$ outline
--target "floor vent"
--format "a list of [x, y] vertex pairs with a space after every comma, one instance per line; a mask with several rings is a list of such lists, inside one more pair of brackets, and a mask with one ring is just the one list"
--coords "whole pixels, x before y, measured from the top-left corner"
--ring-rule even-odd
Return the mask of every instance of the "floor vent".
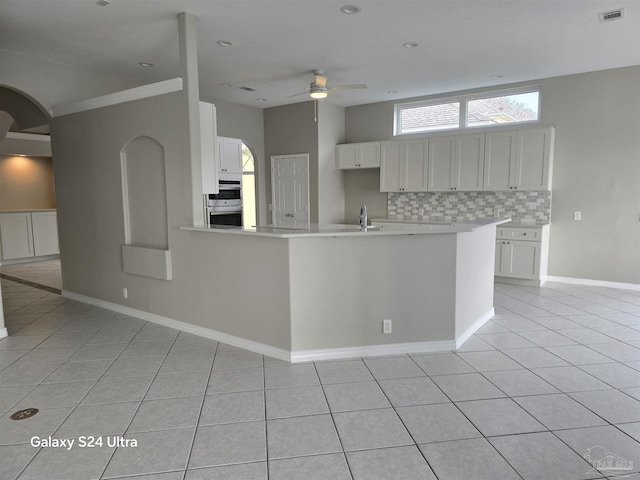
[[39, 410], [35, 408], [28, 408], [16, 412], [12, 414], [10, 418], [13, 420], [20, 420], [27, 419], [33, 416], [38, 413]]
[[601, 12], [599, 15], [600, 22], [607, 22], [617, 20], [624, 18], [624, 9], [616, 9], [618, 10], [614, 10], [605, 12]]

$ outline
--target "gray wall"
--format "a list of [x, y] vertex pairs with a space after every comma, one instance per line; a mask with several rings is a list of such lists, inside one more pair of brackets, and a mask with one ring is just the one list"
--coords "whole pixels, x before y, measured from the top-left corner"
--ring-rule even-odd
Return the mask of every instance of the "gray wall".
[[56, 208], [56, 201], [54, 189], [53, 170], [51, 157], [28, 157], [0, 155], [0, 210], [37, 209], [47, 209]]
[[255, 155], [256, 178], [258, 210], [257, 208], [258, 223], [269, 223], [270, 219], [267, 215], [267, 185], [270, 181], [269, 169], [265, 170], [267, 164], [265, 154], [263, 109], [242, 105], [211, 98], [201, 97], [202, 101], [210, 102], [216, 105], [218, 135], [222, 136], [242, 139]]
[[[58, 216], [63, 282], [66, 291], [114, 303], [284, 349], [290, 349], [289, 306], [288, 286], [287, 243], [263, 238], [250, 238], [180, 230], [179, 226], [192, 225], [190, 162], [186, 127], [187, 105], [184, 91], [55, 118], [52, 123], [52, 142], [56, 188], [58, 195]], [[123, 273], [121, 246], [125, 243], [120, 151], [129, 141], [143, 135], [152, 138], [164, 148], [166, 174], [168, 245], [171, 255], [173, 276], [171, 282]], [[265, 321], [264, 307], [268, 303], [269, 321]], [[121, 298], [124, 286], [128, 289], [128, 299]], [[242, 254], [229, 255], [230, 249]]]
[[[640, 66], [539, 80], [542, 90], [541, 123], [556, 127], [552, 194], [549, 275], [627, 283], [640, 283], [640, 210], [640, 87]], [[393, 138], [393, 101], [346, 108], [346, 142], [385, 140]], [[346, 218], [363, 203], [375, 206], [369, 210], [379, 216], [386, 216], [386, 196], [378, 191], [379, 170], [348, 172], [346, 178]], [[572, 221], [573, 210], [582, 211], [582, 222]]]
[[[312, 101], [277, 107], [268, 108], [264, 110], [264, 129], [266, 164], [266, 171], [269, 178], [266, 179], [267, 189], [266, 200], [271, 203], [270, 157], [276, 155], [299, 154], [309, 153], [309, 161], [310, 222], [318, 223], [318, 129], [314, 119], [314, 106]], [[267, 219], [267, 223], [271, 223], [270, 215]]]
[[335, 168], [335, 145], [344, 143], [345, 117], [345, 109], [327, 102], [318, 102], [318, 203], [319, 207], [318, 224], [344, 223], [344, 209], [345, 185], [343, 172]]

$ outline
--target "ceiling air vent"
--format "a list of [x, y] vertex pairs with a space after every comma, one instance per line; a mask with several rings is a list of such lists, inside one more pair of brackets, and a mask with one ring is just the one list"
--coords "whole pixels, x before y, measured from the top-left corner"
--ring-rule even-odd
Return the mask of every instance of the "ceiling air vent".
[[601, 12], [599, 15], [600, 22], [606, 22], [623, 19], [624, 15], [624, 9], [616, 9], [618, 10], [614, 10], [605, 12]]
[[245, 86], [241, 86], [237, 88], [250, 92], [254, 92], [257, 90], [251, 87]]

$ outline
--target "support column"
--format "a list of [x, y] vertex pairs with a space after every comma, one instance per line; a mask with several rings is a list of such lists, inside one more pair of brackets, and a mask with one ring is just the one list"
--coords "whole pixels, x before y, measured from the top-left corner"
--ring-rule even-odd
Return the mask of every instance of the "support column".
[[192, 216], [194, 225], [199, 226], [204, 225], [204, 220], [202, 202], [202, 193], [200, 187], [202, 183], [202, 173], [200, 143], [199, 96], [197, 33], [197, 17], [191, 13], [183, 12], [178, 15], [179, 38], [180, 74], [183, 81], [183, 87], [187, 100], [187, 110], [188, 114], [187, 123], [189, 138], [189, 145], [191, 173]]

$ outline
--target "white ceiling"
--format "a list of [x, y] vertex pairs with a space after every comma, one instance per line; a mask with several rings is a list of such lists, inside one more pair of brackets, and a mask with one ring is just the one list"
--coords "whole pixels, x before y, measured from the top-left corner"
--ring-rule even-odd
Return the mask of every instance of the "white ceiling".
[[[343, 106], [363, 104], [640, 64], [640, 2], [636, 0], [315, 0], [111, 0], [111, 5], [99, 6], [95, 0], [0, 0], [0, 49], [78, 68], [119, 74], [137, 84], [151, 83], [178, 76], [177, 14], [185, 10], [197, 16], [201, 96], [259, 107], [267, 107], [308, 100], [307, 95], [286, 98], [309, 87], [313, 69], [323, 68], [331, 84], [367, 83], [368, 90], [350, 90], [328, 100]], [[598, 13], [624, 7], [625, 19], [601, 24]], [[339, 8], [347, 3], [361, 6], [360, 14], [344, 15]], [[232, 47], [218, 47], [217, 40], [232, 41]], [[401, 44], [415, 41], [419, 47], [407, 50]], [[137, 62], [153, 62], [154, 68], [141, 68]], [[255, 87], [255, 92], [242, 91], [239, 86]]]

